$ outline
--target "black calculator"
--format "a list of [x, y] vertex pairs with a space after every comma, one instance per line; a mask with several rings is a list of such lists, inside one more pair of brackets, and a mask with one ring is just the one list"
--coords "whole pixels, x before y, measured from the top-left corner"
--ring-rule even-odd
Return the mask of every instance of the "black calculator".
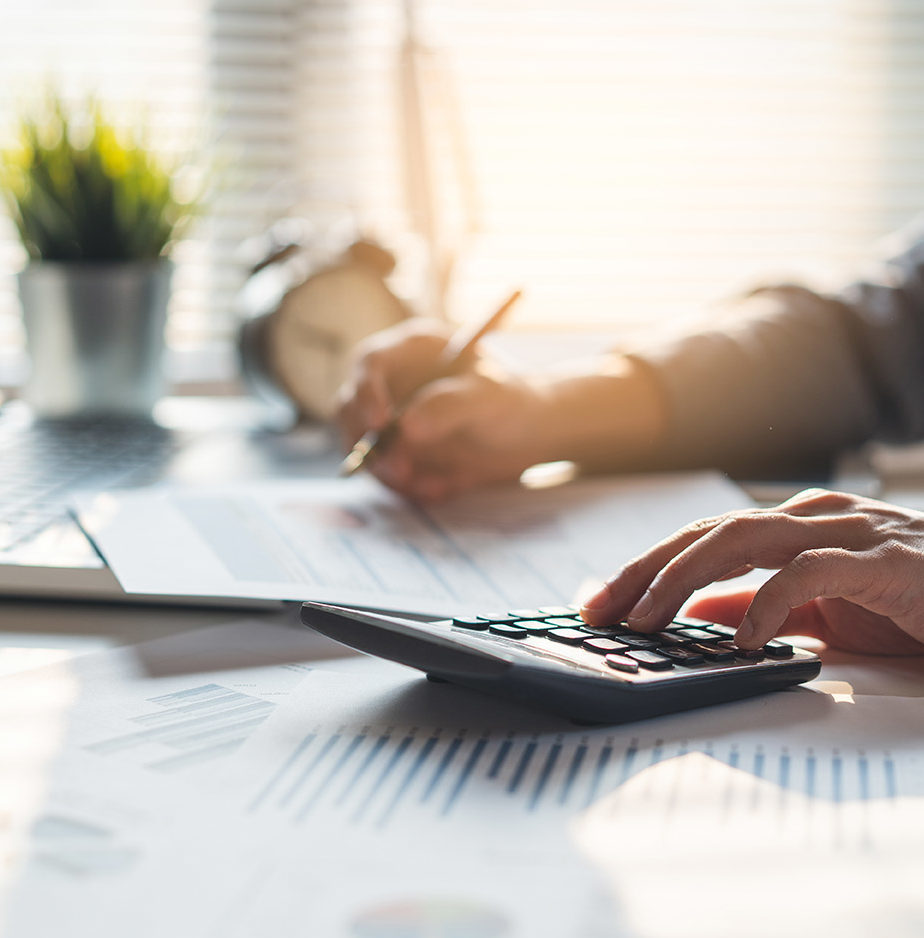
[[623, 623], [593, 628], [582, 621], [575, 606], [556, 606], [431, 621], [423, 621], [310, 602], [302, 604], [302, 623], [352, 648], [422, 670], [431, 678], [459, 684], [567, 716], [584, 723], [620, 723], [756, 695], [812, 680], [822, 667], [818, 656], [776, 638], [756, 651], [741, 649], [733, 643], [734, 629], [695, 618], [678, 617], [660, 633], [644, 634], [632, 631]]

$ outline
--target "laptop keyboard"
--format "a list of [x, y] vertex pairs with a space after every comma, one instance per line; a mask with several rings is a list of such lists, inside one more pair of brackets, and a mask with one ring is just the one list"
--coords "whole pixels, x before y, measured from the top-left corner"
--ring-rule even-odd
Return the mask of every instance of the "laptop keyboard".
[[34, 537], [47, 527], [68, 517], [68, 504], [76, 492], [144, 484], [155, 481], [163, 475], [163, 467], [179, 446], [175, 434], [148, 421], [121, 418], [31, 421], [25, 414], [9, 406], [0, 409], [0, 551], [11, 549]]

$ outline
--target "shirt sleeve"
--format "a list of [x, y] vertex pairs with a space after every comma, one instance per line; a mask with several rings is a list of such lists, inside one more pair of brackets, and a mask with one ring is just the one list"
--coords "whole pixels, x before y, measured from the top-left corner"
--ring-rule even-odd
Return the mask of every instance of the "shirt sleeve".
[[924, 438], [924, 225], [906, 234], [900, 248], [864, 278], [836, 295], [823, 295], [798, 286], [766, 287], [753, 295], [767, 302], [742, 303], [741, 316], [710, 331], [691, 335], [633, 358], [652, 371], [664, 397], [669, 422], [656, 462], [666, 468], [716, 466], [737, 477], [814, 476], [828, 472], [836, 455], [872, 439], [907, 441]]

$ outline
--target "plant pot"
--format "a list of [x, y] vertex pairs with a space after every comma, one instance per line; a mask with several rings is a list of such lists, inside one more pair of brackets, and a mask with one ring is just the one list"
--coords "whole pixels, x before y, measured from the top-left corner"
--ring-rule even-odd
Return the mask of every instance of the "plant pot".
[[96, 415], [148, 416], [165, 389], [163, 369], [164, 334], [172, 268], [169, 260], [110, 264], [35, 262], [19, 273], [19, 289], [31, 371], [22, 395], [38, 415], [48, 417]]

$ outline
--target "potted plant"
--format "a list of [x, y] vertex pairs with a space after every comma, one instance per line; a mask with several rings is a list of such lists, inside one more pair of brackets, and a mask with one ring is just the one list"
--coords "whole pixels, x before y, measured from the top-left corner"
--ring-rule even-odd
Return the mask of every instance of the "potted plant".
[[167, 253], [179, 227], [190, 214], [190, 205], [178, 199], [173, 171], [145, 147], [137, 136], [117, 132], [94, 101], [69, 113], [60, 100], [52, 96], [38, 114], [21, 119], [18, 144], [3, 155], [0, 180], [5, 199], [30, 261], [19, 274], [19, 289], [31, 372], [22, 394], [39, 415], [56, 417], [92, 414], [148, 415], [165, 388], [162, 366], [166, 314], [172, 269]]

